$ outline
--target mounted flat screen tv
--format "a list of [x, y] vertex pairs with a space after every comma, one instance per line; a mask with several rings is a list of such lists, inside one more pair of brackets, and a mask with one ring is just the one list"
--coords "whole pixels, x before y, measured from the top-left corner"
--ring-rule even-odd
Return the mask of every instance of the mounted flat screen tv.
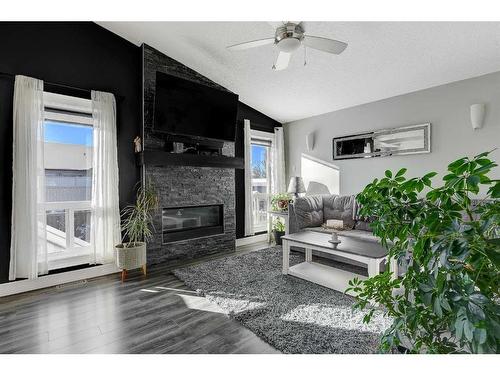
[[238, 95], [230, 92], [218, 89], [163, 73], [156, 72], [156, 90], [154, 112], [154, 131], [174, 135], [234, 142], [235, 138], [238, 103]]

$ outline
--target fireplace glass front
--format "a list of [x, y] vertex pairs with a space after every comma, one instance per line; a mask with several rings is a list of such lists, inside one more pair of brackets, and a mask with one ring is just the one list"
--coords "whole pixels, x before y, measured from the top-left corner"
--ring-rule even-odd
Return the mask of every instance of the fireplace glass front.
[[223, 212], [223, 205], [207, 205], [203, 206], [197, 206], [179, 207], [163, 208], [162, 213], [162, 225], [163, 243], [171, 242], [207, 236], [224, 233]]

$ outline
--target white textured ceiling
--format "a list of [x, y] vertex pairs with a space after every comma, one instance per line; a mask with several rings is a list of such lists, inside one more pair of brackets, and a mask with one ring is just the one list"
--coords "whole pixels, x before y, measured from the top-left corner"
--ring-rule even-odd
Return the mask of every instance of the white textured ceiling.
[[265, 22], [98, 22], [104, 27], [138, 45], [144, 42], [150, 45], [238, 94], [241, 101], [283, 123], [427, 88], [500, 70], [500, 22], [436, 22], [305, 22], [305, 29], [307, 34], [338, 39], [350, 43], [342, 55], [332, 55], [311, 49], [307, 50], [307, 66], [303, 67], [303, 50], [299, 49], [293, 56], [289, 68], [283, 71], [274, 71], [270, 68], [277, 53], [272, 45], [239, 52], [228, 52], [225, 47], [236, 43], [273, 36], [274, 31], [270, 24]]

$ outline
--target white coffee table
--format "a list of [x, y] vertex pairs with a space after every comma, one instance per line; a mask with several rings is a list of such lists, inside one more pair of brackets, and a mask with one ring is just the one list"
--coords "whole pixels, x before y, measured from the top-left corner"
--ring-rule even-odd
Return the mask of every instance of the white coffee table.
[[[381, 263], [387, 261], [388, 251], [380, 243], [373, 241], [367, 241], [339, 235], [341, 242], [336, 249], [328, 240], [332, 238], [329, 234], [307, 231], [297, 232], [299, 233], [288, 234], [282, 237], [283, 243], [283, 274], [298, 277], [338, 291], [343, 292], [349, 287], [348, 282], [355, 277], [363, 280], [367, 277], [362, 275], [321, 264], [312, 262], [312, 250], [326, 253], [340, 257], [350, 259], [367, 265], [369, 278], [379, 274]], [[290, 246], [294, 246], [305, 248], [305, 262], [290, 267], [289, 262]], [[397, 261], [391, 260], [390, 266], [394, 278], [397, 273]]]

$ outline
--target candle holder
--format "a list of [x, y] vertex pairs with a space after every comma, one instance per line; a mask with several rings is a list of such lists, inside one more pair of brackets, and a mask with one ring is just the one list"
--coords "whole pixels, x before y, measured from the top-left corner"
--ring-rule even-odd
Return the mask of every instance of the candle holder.
[[332, 243], [334, 249], [338, 248], [337, 247], [341, 242], [342, 241], [338, 238], [338, 234], [334, 231], [335, 232], [332, 232], [331, 240], [330, 238], [329, 242]]

